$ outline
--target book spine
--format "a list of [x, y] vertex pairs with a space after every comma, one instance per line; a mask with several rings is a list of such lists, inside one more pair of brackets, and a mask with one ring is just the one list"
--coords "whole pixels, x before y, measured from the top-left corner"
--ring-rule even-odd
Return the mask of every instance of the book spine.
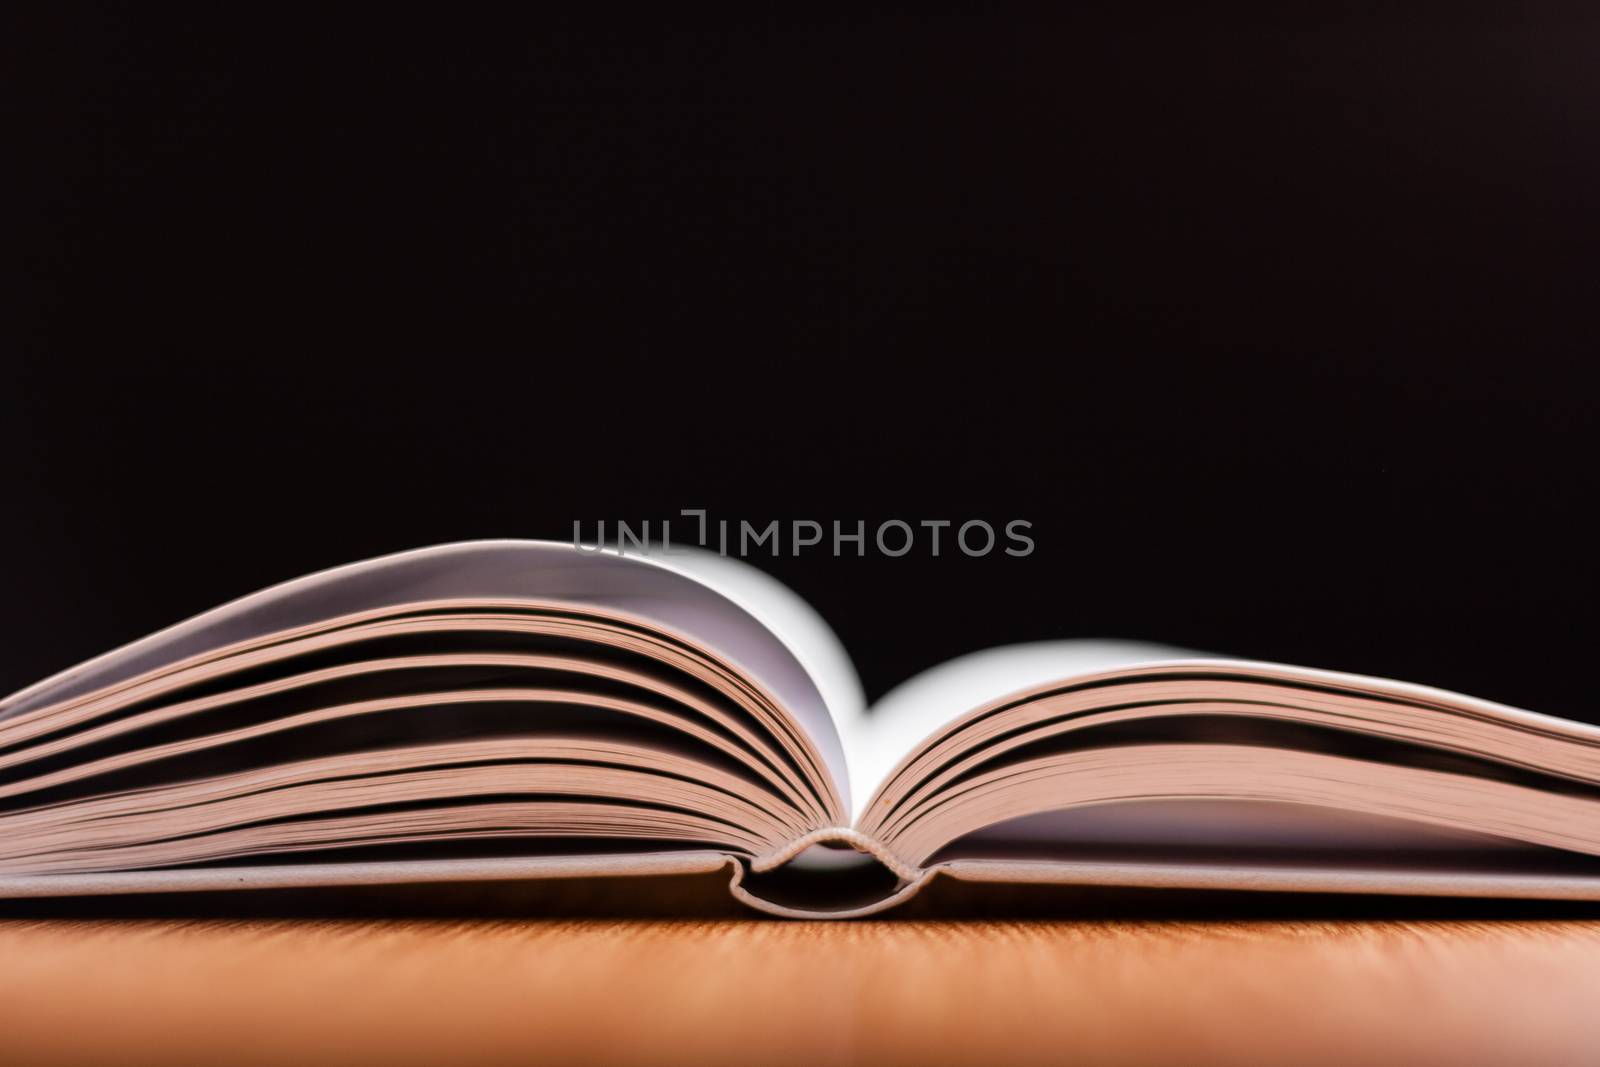
[[751, 871], [758, 873], [768, 872], [781, 867], [813, 845], [842, 844], [876, 859], [903, 881], [913, 881], [921, 878], [924, 872], [922, 868], [905, 861], [876, 839], [849, 827], [829, 827], [813, 831], [788, 843], [776, 851], [753, 859], [751, 863]]

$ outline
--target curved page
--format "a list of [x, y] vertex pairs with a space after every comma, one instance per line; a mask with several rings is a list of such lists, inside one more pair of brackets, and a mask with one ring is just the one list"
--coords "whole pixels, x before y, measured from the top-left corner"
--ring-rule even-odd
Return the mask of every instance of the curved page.
[[[747, 567], [729, 560], [715, 560], [714, 579], [701, 578], [675, 561], [582, 551], [567, 543], [501, 540], [456, 543], [409, 551], [335, 568], [268, 588], [202, 614], [35, 684], [0, 702], [1, 719], [88, 693], [192, 656], [330, 618], [430, 600], [505, 599], [523, 597], [632, 615], [672, 631], [729, 661], [769, 690], [821, 753], [848, 811], [849, 785], [843, 749], [822, 688], [804, 661], [827, 666], [828, 689], [847, 692], [849, 683], [837, 665], [849, 662], [824, 624], [777, 582], [740, 575]], [[780, 637], [763, 618], [786, 618], [796, 623], [797, 638]]]

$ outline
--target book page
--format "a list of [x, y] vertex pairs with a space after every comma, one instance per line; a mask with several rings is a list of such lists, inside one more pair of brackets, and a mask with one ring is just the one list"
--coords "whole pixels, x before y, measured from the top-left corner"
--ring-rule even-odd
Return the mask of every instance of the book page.
[[731, 663], [768, 690], [813, 742], [846, 806], [850, 803], [846, 762], [829, 703], [833, 700], [844, 718], [859, 717], [860, 686], [839, 643], [812, 610], [779, 583], [744, 564], [698, 552], [666, 557], [623, 556], [611, 551], [581, 551], [568, 542], [501, 540], [446, 544], [355, 563], [285, 582], [218, 607], [61, 673], [0, 701], [0, 719], [87, 693], [187, 659], [267, 635], [355, 613], [425, 601], [520, 598], [621, 612], [661, 625]]
[[934, 667], [902, 683], [877, 702], [860, 718], [839, 723], [852, 783], [852, 819], [858, 819], [878, 787], [898, 763], [940, 727], [969, 712], [1013, 693], [1080, 675], [1162, 661], [1222, 658], [1160, 644], [1102, 639], [1085, 639], [1029, 643], [995, 648], [963, 656]]
[[[834, 632], [812, 606], [781, 582], [754, 566], [727, 557], [700, 550], [687, 550], [681, 554], [675, 553], [656, 562], [692, 576], [740, 606], [763, 623], [784, 644], [805, 669], [821, 695], [834, 724], [842, 733], [862, 718], [866, 710], [864, 691], [851, 659]], [[842, 780], [844, 768], [837, 768]]]
[[1415, 684], [1126, 643], [1064, 642], [993, 650], [934, 668], [891, 693], [866, 720], [877, 728], [849, 738], [858, 767], [875, 778], [857, 828], [910, 867], [974, 856], [996, 861], [1080, 859], [1098, 850], [1151, 863], [1244, 850], [1265, 862], [1296, 850], [1329, 858], [1425, 849], [1457, 857], [1514, 847], [1598, 856], [1592, 791], [1571, 786], [1600, 780], [1599, 729]]

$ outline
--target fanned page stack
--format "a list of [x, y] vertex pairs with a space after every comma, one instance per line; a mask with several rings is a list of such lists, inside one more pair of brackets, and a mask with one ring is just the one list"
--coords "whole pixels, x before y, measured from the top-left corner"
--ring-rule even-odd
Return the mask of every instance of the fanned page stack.
[[631, 557], [545, 542], [492, 541], [440, 546], [359, 563], [287, 583], [214, 610], [42, 682], [0, 703], [0, 897], [704, 872], [725, 868], [736, 897], [774, 914], [851, 916], [887, 909], [938, 876], [973, 881], [1600, 899], [1600, 729], [1404, 683], [1111, 642], [1059, 642], [991, 650], [927, 671], [867, 710], [848, 658], [824, 623], [795, 595], [751, 567], [707, 554]]

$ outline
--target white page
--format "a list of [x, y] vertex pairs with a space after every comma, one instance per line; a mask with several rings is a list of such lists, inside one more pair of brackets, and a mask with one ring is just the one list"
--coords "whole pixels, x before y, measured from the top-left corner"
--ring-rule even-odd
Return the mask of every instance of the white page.
[[1091, 673], [1165, 661], [1221, 658], [1159, 644], [1097, 639], [1029, 643], [995, 648], [963, 656], [936, 666], [902, 683], [873, 705], [863, 717], [839, 724], [852, 782], [852, 818], [858, 820], [875, 791], [892, 770], [928, 736], [952, 720], [1013, 693]]
[[0, 719], [74, 697], [203, 652], [344, 615], [432, 599], [538, 599], [625, 613], [659, 624], [718, 654], [767, 688], [811, 739], [830, 772], [847, 811], [851, 802], [845, 756], [829, 704], [834, 701], [842, 718], [860, 718], [861, 688], [838, 641], [812, 609], [777, 581], [744, 564], [702, 553], [641, 557], [579, 550], [567, 542], [493, 540], [455, 543], [414, 550], [342, 566], [285, 582], [218, 607], [47, 679], [0, 701]]
[[766, 572], [737, 560], [700, 550], [685, 551], [680, 556], [675, 549], [673, 556], [651, 557], [663, 565], [685, 573], [706, 584], [753, 615], [778, 637], [807, 670], [841, 735], [865, 714], [867, 701], [852, 660], [834, 632], [808, 602]]

